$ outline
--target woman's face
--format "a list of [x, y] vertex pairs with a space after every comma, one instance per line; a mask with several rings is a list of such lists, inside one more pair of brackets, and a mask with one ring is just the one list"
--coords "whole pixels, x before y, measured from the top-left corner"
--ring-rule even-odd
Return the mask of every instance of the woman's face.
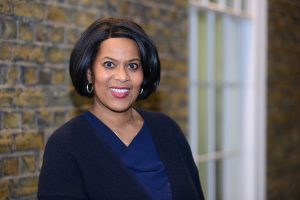
[[116, 112], [123, 112], [128, 110], [136, 100], [140, 92], [142, 81], [143, 83], [143, 72], [137, 44], [133, 40], [125, 38], [110, 38], [101, 43], [97, 56], [92, 68], [93, 72], [88, 69], [87, 76], [88, 80], [93, 83], [95, 98], [94, 105], [96, 109], [107, 109]]

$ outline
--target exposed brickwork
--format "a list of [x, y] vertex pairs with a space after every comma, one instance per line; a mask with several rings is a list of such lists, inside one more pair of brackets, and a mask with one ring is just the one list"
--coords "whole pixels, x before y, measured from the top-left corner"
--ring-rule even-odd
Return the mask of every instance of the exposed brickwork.
[[162, 63], [162, 79], [159, 91], [148, 100], [143, 102], [139, 102], [138, 106], [162, 111], [169, 114], [179, 122], [186, 131], [187, 111], [187, 5], [187, 0], [178, 0], [174, 1], [166, 0], [70, 0], [66, 1], [56, 0], [30, 0], [26, 1], [16, 0], [0, 0], [0, 200], [9, 199], [31, 200], [36, 198], [37, 182], [44, 146], [50, 134], [59, 126], [75, 115], [83, 111], [92, 102], [77, 95], [71, 86], [68, 69], [68, 62], [71, 49], [83, 30], [98, 17], [107, 16], [125, 17], [136, 21], [143, 26], [157, 44]]
[[300, 1], [296, 0], [269, 0], [269, 18], [268, 25], [269, 33], [268, 82], [268, 107], [267, 124], [268, 128], [267, 133], [267, 195], [270, 200], [277, 200], [285, 199], [294, 200], [299, 199], [300, 195], [300, 169], [300, 125], [299, 121], [300, 115], [300, 55]]

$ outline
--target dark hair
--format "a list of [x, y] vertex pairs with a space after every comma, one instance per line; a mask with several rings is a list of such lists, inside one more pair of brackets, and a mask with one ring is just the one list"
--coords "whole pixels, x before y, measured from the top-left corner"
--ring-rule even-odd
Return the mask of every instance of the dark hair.
[[138, 100], [146, 98], [154, 92], [159, 84], [160, 80], [160, 62], [156, 47], [153, 42], [139, 25], [129, 20], [113, 18], [100, 18], [91, 24], [82, 34], [80, 38], [75, 45], [70, 57], [69, 69], [72, 82], [76, 90], [80, 95], [90, 97], [94, 95], [93, 93], [89, 94], [86, 89], [88, 82], [86, 74], [88, 69], [91, 68], [96, 57], [100, 44], [105, 40], [111, 38], [128, 38], [134, 40], [138, 46], [143, 70], [144, 79], [142, 84], [143, 92], [138, 96]]

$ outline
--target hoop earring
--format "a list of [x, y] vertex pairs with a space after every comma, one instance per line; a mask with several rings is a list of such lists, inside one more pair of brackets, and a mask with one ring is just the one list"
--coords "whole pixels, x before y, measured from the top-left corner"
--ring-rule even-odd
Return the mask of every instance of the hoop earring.
[[91, 82], [90, 82], [86, 85], [86, 89], [89, 94], [92, 94], [93, 90], [93, 86]]
[[142, 94], [143, 93], [143, 89], [142, 87], [139, 94]]

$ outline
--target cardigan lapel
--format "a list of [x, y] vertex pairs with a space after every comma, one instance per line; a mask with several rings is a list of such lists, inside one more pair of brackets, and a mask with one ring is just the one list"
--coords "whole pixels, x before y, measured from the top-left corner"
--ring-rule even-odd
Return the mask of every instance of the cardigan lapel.
[[154, 142], [156, 145], [161, 159], [165, 166], [171, 186], [172, 192], [173, 200], [178, 200], [187, 199], [192, 200], [197, 199], [190, 175], [188, 171], [183, 158], [182, 153], [179, 149], [174, 134], [181, 134], [183, 133], [172, 124], [170, 120], [166, 120], [166, 117], [162, 117], [158, 115], [154, 116], [151, 112], [140, 110], [138, 110], [140, 114], [144, 117], [145, 121], [150, 128], [151, 126], [151, 130]]
[[[104, 192], [98, 189], [102, 186], [107, 189], [106, 193], [112, 195], [107, 197], [109, 199], [150, 199], [150, 197], [146, 191], [143, 187], [138, 181], [130, 172], [116, 154], [103, 139], [99, 135], [96, 131], [91, 125], [85, 117], [82, 117], [81, 122], [83, 127], [85, 127], [84, 139], [81, 135], [82, 140], [81, 140], [78, 148], [80, 156], [81, 157], [77, 159], [83, 159], [77, 163], [81, 163], [81, 167], [84, 174], [83, 177], [88, 177], [86, 179], [87, 183], [87, 190], [93, 190], [88, 192], [96, 197], [95, 199], [99, 198], [102, 192], [102, 196]], [[80, 131], [76, 131], [80, 134], [83, 133]], [[95, 187], [97, 185], [100, 187]]]

